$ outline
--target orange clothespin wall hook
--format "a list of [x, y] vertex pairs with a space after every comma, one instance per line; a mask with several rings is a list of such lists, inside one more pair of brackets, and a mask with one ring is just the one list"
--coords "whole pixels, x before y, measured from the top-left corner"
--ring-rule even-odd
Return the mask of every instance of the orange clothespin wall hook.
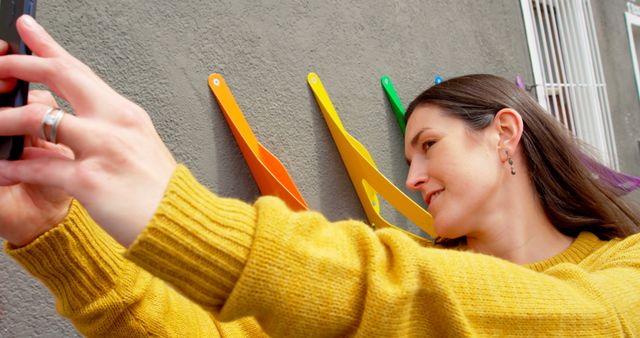
[[209, 76], [208, 83], [240, 148], [254, 178], [262, 194], [277, 196], [286, 202], [292, 210], [303, 210], [308, 209], [307, 205], [284, 166], [274, 155], [257, 140], [234, 98], [223, 77], [219, 74], [214, 73]]

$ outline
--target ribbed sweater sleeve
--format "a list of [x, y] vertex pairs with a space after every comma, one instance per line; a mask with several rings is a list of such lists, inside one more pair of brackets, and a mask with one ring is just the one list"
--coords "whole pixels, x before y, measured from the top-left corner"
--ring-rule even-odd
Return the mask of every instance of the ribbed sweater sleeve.
[[82, 335], [90, 337], [147, 337], [151, 336], [172, 337], [210, 337], [229, 336], [233, 337], [256, 336], [261, 330], [258, 325], [247, 320], [226, 324], [217, 323], [211, 315], [160, 280], [151, 275], [123, 257], [124, 248], [96, 225], [79, 203], [74, 201], [64, 222], [23, 248], [14, 248], [7, 243], [4, 250], [35, 277], [43, 282], [55, 297], [59, 313], [70, 320]]
[[154, 218], [125, 255], [155, 275], [171, 283], [185, 295], [218, 315], [223, 322], [254, 315], [270, 336], [318, 337], [345, 336], [380, 337], [417, 336], [612, 336], [631, 335], [640, 331], [640, 236], [633, 236], [621, 241], [600, 242], [591, 234], [581, 235], [560, 261], [524, 267], [494, 257], [468, 252], [425, 247], [398, 231], [385, 229], [374, 232], [362, 223], [354, 221], [331, 223], [316, 212], [292, 212], [276, 197], [262, 197], [252, 206], [236, 200], [220, 198], [200, 185], [183, 166], [179, 166]]

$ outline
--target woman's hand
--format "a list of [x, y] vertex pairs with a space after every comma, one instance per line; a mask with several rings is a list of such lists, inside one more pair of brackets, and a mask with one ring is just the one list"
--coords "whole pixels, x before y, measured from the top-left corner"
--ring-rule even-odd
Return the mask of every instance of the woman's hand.
[[[0, 236], [16, 246], [23, 246], [29, 243], [42, 234], [61, 222], [67, 214], [71, 199], [62, 189], [47, 186], [24, 183], [19, 183], [12, 186], [0, 187]], [[72, 159], [74, 154], [66, 147], [49, 143], [35, 137], [27, 137], [25, 141], [25, 148], [22, 159], [49, 158]], [[57, 107], [55, 100], [49, 92], [43, 91], [30, 91], [29, 96], [29, 104], [36, 103]], [[0, 93], [11, 90], [10, 86], [0, 89]], [[4, 55], [6, 51], [0, 44], [0, 55]]]
[[[0, 161], [0, 185], [24, 184], [45, 186], [54, 189], [59, 188], [80, 201], [96, 222], [122, 244], [128, 246], [145, 227], [157, 208], [176, 165], [175, 161], [155, 130], [149, 117], [143, 109], [115, 92], [86, 66], [69, 54], [48, 35], [31, 17], [23, 16], [17, 20], [17, 30], [34, 55], [9, 55], [0, 57], [0, 80], [20, 79], [44, 84], [59, 96], [70, 103], [76, 115], [65, 114], [57, 130], [57, 140], [73, 151], [73, 158], [64, 158], [53, 156], [25, 156], [17, 161]], [[42, 120], [50, 105], [39, 102], [34, 102], [22, 107], [6, 109], [0, 112], [0, 135], [27, 135], [39, 138]]]

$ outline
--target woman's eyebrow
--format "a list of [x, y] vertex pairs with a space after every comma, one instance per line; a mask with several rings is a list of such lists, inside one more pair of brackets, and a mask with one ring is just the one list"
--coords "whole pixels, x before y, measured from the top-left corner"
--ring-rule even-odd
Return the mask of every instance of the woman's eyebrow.
[[[422, 129], [412, 138], [410, 143], [411, 147], [415, 147], [418, 141], [420, 136], [423, 132], [432, 129], [428, 127]], [[410, 166], [411, 162], [405, 155], [405, 159], [407, 163], [408, 166]]]
[[428, 130], [432, 129], [428, 127], [421, 129], [412, 139], [410, 143], [412, 147], [415, 147], [421, 134], [425, 131]]

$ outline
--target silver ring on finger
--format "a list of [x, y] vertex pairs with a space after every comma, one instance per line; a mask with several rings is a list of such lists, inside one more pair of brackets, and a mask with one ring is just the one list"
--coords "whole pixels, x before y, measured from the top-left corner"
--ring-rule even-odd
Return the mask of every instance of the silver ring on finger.
[[42, 119], [41, 126], [41, 138], [47, 141], [55, 144], [57, 139], [57, 131], [60, 124], [65, 113], [62, 109], [50, 107], [45, 113]]

